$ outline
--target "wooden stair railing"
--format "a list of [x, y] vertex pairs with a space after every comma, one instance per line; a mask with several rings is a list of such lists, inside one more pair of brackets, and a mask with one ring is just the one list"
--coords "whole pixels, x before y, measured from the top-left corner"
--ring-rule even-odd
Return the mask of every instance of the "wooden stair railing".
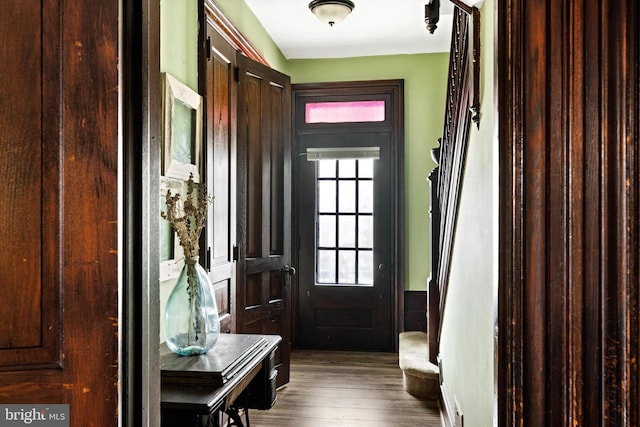
[[433, 150], [434, 159], [438, 165], [432, 172], [429, 178], [432, 188], [431, 199], [432, 271], [429, 283], [428, 306], [429, 355], [431, 363], [436, 363], [440, 339], [441, 321], [446, 302], [452, 249], [455, 232], [461, 183], [464, 169], [470, 128], [473, 121], [479, 128], [480, 118], [480, 13], [478, 9], [467, 5], [461, 0], [452, 0], [455, 6], [452, 31], [444, 125], [439, 147]]

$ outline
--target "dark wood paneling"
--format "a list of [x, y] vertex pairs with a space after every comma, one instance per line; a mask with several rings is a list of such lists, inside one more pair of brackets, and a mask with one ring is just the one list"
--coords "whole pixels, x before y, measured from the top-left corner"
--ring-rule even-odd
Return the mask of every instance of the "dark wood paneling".
[[[2, 255], [4, 271], [18, 272], [1, 280], [5, 288], [15, 290], [8, 305], [2, 304], [3, 315], [18, 321], [14, 329], [2, 331], [4, 348], [0, 353], [0, 402], [5, 403], [70, 403], [71, 426], [87, 426], [99, 420], [102, 425], [117, 425], [119, 396], [119, 274], [119, 114], [120, 91], [119, 68], [119, 3], [115, 1], [62, 3], [53, 1], [35, 2], [11, 1], [5, 4], [0, 23], [2, 38], [2, 81], [3, 105], [0, 109], [0, 135], [4, 186], [0, 198], [4, 211], [22, 213], [24, 224], [17, 226], [14, 219], [2, 224], [7, 237]], [[25, 319], [33, 314], [36, 321]]]
[[246, 205], [247, 203], [246, 252], [248, 258], [261, 258], [262, 243], [263, 177], [263, 167], [269, 172], [269, 163], [263, 165], [263, 161], [268, 161], [269, 157], [265, 158], [262, 151], [262, 144], [263, 132], [267, 130], [262, 128], [262, 104], [263, 88], [261, 79], [249, 74], [245, 76], [244, 98], [241, 102], [243, 107], [242, 117], [250, 117], [255, 119], [245, 121], [242, 125], [246, 127], [247, 138], [241, 141], [245, 145], [242, 152], [246, 155], [247, 168]]
[[253, 275], [247, 275], [245, 281], [245, 291], [244, 289], [245, 298], [243, 302], [243, 307], [249, 307], [260, 306], [262, 299], [262, 287], [261, 274], [255, 274]]
[[[284, 244], [283, 239], [285, 234], [284, 230], [286, 217], [285, 214], [285, 183], [284, 178], [285, 172], [284, 167], [285, 163], [284, 146], [280, 141], [285, 131], [283, 125], [289, 121], [290, 111], [283, 111], [290, 103], [283, 102], [285, 88], [277, 85], [271, 85], [269, 88], [269, 95], [270, 109], [272, 116], [279, 119], [272, 122], [270, 128], [271, 135], [270, 138], [270, 161], [271, 187], [270, 206], [271, 210], [270, 215], [271, 224], [270, 231], [270, 251], [271, 255], [282, 255], [284, 251]], [[286, 122], [281, 119], [287, 117]]]
[[427, 332], [427, 291], [404, 291], [404, 331], [422, 331]]
[[499, 69], [500, 161], [500, 255], [498, 387], [499, 425], [637, 425], [639, 421], [638, 393], [639, 257], [638, 153], [639, 129], [639, 11], [636, 2], [601, 3], [594, 0], [568, 3], [548, 1], [538, 2], [505, 1], [498, 8], [498, 63], [506, 65]]
[[[60, 141], [56, 138], [54, 129], [58, 123], [60, 91], [56, 84], [59, 64], [56, 52], [48, 53], [41, 43], [47, 28], [51, 36], [60, 38], [59, 29], [54, 20], [43, 20], [40, 1], [10, 2], [0, 20], [0, 55], [5, 59], [0, 64], [0, 72], [3, 77], [0, 89], [3, 101], [0, 111], [0, 178], [3, 184], [0, 190], [0, 203], [3, 213], [0, 217], [0, 226], [3, 230], [3, 243], [0, 248], [0, 281], [3, 285], [4, 300], [0, 310], [0, 362], [0, 368], [8, 369], [12, 366], [59, 362], [59, 283], [56, 262], [59, 244], [59, 203], [60, 191], [58, 183]], [[49, 2], [45, 7], [55, 15], [59, 15], [59, 10]], [[45, 213], [51, 216], [52, 221], [42, 226], [42, 217]], [[54, 141], [47, 145], [46, 138], [52, 136]], [[52, 241], [46, 245], [42, 244], [45, 238]], [[44, 121], [52, 116], [52, 122]]]
[[272, 271], [270, 274], [270, 278], [269, 282], [270, 286], [269, 299], [270, 301], [281, 300], [285, 298], [286, 286], [285, 279], [281, 273], [277, 271]]

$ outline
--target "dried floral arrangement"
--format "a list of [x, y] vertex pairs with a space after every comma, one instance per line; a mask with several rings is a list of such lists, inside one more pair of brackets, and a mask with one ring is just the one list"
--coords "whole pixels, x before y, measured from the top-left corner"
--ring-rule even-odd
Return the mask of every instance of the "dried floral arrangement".
[[[170, 339], [177, 341], [177, 346], [182, 349], [177, 352], [184, 355], [192, 354], [188, 348], [206, 344], [209, 330], [207, 326], [209, 322], [204, 305], [207, 300], [207, 291], [206, 286], [210, 288], [204, 272], [197, 262], [199, 254], [199, 241], [201, 232], [205, 225], [208, 207], [213, 199], [207, 193], [206, 185], [202, 183], [196, 186], [193, 179], [193, 174], [190, 174], [187, 184], [187, 190], [184, 199], [180, 193], [172, 194], [169, 188], [166, 194], [166, 212], [161, 212], [161, 216], [169, 222], [177, 234], [185, 255], [185, 264], [174, 289], [182, 289], [183, 283], [180, 278], [186, 277], [189, 316], [186, 320], [187, 328]], [[205, 280], [201, 279], [199, 268], [205, 275]], [[197, 354], [201, 353], [200, 347]], [[203, 344], [200, 340], [205, 340]]]
[[207, 213], [208, 204], [213, 201], [213, 197], [207, 194], [207, 190], [206, 185], [202, 183], [198, 185], [197, 194], [194, 195], [196, 186], [193, 180], [193, 174], [191, 174], [187, 183], [187, 189], [186, 196], [183, 201], [180, 193], [171, 194], [171, 190], [167, 190], [166, 199], [166, 212], [161, 212], [162, 218], [168, 220], [178, 236], [180, 244], [184, 251], [185, 258], [196, 257], [199, 255], [199, 240], [201, 231], [205, 224]]

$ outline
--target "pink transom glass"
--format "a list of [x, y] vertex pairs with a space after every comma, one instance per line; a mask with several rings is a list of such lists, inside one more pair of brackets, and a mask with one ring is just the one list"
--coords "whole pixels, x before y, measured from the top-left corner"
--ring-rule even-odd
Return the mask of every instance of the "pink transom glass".
[[305, 107], [305, 123], [342, 123], [365, 122], [381, 122], [385, 120], [385, 102], [382, 100], [374, 100], [372, 101], [357, 101], [335, 102], [306, 103]]

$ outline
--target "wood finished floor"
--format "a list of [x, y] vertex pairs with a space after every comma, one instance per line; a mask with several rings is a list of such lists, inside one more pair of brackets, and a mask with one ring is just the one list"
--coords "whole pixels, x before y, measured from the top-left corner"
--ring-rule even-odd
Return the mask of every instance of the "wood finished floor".
[[291, 382], [278, 390], [278, 397], [275, 406], [267, 411], [250, 410], [250, 427], [325, 427], [330, 426], [361, 427], [413, 426], [442, 427], [437, 403], [418, 399], [405, 392], [402, 383], [402, 373], [398, 366], [398, 354], [389, 353], [334, 352], [318, 351], [293, 351], [291, 358]]

